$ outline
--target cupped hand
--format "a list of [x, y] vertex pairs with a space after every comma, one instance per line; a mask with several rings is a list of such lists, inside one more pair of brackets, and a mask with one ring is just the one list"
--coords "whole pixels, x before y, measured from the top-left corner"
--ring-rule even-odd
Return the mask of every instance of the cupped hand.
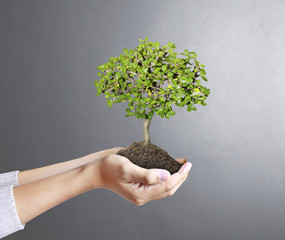
[[115, 192], [134, 204], [138, 206], [142, 205], [148, 202], [148, 201], [160, 199], [168, 196], [172, 196], [186, 179], [190, 170], [192, 165], [184, 159], [176, 159], [183, 165], [179, 171], [171, 176], [168, 171], [161, 169], [144, 169], [134, 164], [126, 158], [115, 154], [111, 154], [102, 158], [99, 165], [101, 178], [101, 186], [100, 187], [108, 189]]

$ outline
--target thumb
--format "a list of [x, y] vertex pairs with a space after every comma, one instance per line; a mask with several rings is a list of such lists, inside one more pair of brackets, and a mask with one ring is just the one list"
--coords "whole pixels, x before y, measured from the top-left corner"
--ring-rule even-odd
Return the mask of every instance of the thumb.
[[156, 184], [160, 182], [165, 181], [170, 177], [170, 173], [166, 170], [162, 169], [147, 169], [137, 166], [136, 165], [131, 174], [131, 180], [136, 183], [141, 183], [151, 185]]

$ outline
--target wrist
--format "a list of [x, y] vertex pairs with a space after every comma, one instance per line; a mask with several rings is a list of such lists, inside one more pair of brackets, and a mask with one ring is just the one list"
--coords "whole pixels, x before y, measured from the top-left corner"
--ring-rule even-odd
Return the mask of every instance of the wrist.
[[81, 171], [84, 177], [84, 182], [85, 182], [88, 189], [89, 190], [100, 188], [102, 185], [102, 178], [100, 168], [100, 159], [93, 161], [82, 166], [81, 167]]

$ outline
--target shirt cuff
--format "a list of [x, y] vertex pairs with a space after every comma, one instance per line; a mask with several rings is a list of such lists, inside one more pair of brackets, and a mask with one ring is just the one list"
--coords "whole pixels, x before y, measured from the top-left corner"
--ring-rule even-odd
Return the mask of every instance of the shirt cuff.
[[7, 186], [0, 188], [0, 217], [1, 215], [0, 222], [0, 238], [2, 238], [17, 231], [24, 229], [25, 225], [22, 225], [19, 219], [14, 198], [13, 189], [14, 186], [10, 185], [12, 186]]
[[12, 171], [14, 172], [9, 172], [0, 174], [0, 188], [5, 186], [9, 186], [13, 185], [17, 186], [18, 184], [18, 172], [20, 171]]

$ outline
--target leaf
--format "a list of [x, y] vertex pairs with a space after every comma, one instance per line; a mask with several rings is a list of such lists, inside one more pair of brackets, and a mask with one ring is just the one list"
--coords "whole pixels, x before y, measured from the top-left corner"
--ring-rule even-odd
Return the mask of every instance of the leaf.
[[102, 70], [106, 67], [103, 65], [101, 65], [97, 67], [98, 70]]
[[157, 112], [157, 113], [162, 119], [164, 116], [164, 112], [163, 111], [161, 112]]
[[124, 48], [123, 51], [124, 54], [127, 55], [128, 55], [128, 49], [126, 48]]
[[97, 96], [99, 96], [102, 92], [102, 90], [98, 88], [97, 91]]
[[167, 107], [171, 107], [172, 103], [173, 102], [167, 102], [166, 105]]
[[197, 56], [198, 55], [194, 52], [189, 52], [190, 56], [190, 58], [196, 58]]
[[166, 75], [170, 78], [172, 78], [173, 74], [173, 73], [170, 72]]
[[137, 93], [138, 90], [136, 88], [132, 88], [130, 92], [133, 94]]
[[163, 65], [162, 68], [163, 71], [165, 71], [167, 67], [166, 65]]
[[195, 90], [193, 91], [197, 93], [201, 91], [197, 88], [192, 89]]
[[174, 93], [173, 95], [172, 93], [171, 98], [172, 99], [175, 101], [177, 100], [177, 98]]
[[201, 73], [200, 71], [201, 76], [206, 75], [205, 69], [201, 68]]
[[111, 99], [107, 99], [107, 104], [111, 109], [112, 104], [112, 100]]
[[147, 108], [147, 104], [142, 104], [141, 107], [143, 108]]
[[117, 80], [121, 77], [121, 73], [119, 72], [117, 72], [115, 76], [116, 81]]
[[139, 118], [141, 118], [145, 119], [147, 117], [144, 113], [140, 113], [138, 114]]
[[159, 47], [160, 43], [159, 42], [155, 42], [154, 47], [155, 45], [156, 50], [159, 50]]
[[126, 67], [123, 66], [121, 69], [122, 73], [126, 73]]
[[205, 76], [201, 76], [203, 80], [207, 82], [208, 80]]
[[175, 114], [176, 113], [172, 110], [167, 113], [167, 114], [171, 116], [174, 116]]

